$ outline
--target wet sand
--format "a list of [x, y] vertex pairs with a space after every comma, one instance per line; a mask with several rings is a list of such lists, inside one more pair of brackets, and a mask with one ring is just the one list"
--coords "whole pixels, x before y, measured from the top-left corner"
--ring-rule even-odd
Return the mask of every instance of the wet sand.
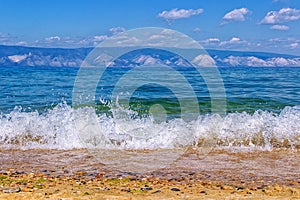
[[127, 199], [178, 199], [182, 198], [193, 199], [300, 199], [300, 151], [289, 149], [275, 149], [271, 151], [264, 151], [238, 152], [223, 150], [215, 150], [205, 157], [198, 157], [193, 154], [185, 154], [169, 167], [146, 173], [140, 173], [122, 172], [115, 169], [106, 167], [96, 159], [85, 149], [63, 150], [9, 150], [1, 149], [0, 154], [0, 199]]

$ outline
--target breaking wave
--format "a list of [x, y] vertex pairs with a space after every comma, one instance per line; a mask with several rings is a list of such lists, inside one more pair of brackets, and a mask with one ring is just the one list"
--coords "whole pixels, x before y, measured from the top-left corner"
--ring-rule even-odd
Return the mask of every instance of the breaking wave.
[[[150, 116], [126, 118], [120, 118], [108, 115], [105, 113], [96, 114], [95, 110], [90, 107], [73, 108], [65, 103], [61, 103], [55, 107], [50, 109], [43, 113], [39, 113], [38, 111], [28, 112], [23, 111], [21, 107], [17, 107], [11, 112], [7, 114], [1, 114], [0, 119], [0, 148], [29, 149], [35, 148], [52, 149], [95, 148], [102, 149], [116, 147], [120, 149], [140, 150], [155, 149], [166, 149], [189, 146], [200, 146], [206, 140], [215, 140], [214, 145], [220, 147], [257, 147], [261, 149], [271, 149], [275, 147], [299, 148], [300, 144], [300, 106], [286, 107], [278, 114], [268, 111], [259, 110], [251, 114], [244, 112], [229, 113], [225, 116], [221, 116], [217, 114], [204, 114], [199, 116], [197, 120], [186, 122], [179, 118], [174, 118], [167, 121], [157, 122]], [[86, 124], [88, 118], [92, 118], [97, 121], [93, 124]], [[81, 123], [81, 118], [85, 118]]]

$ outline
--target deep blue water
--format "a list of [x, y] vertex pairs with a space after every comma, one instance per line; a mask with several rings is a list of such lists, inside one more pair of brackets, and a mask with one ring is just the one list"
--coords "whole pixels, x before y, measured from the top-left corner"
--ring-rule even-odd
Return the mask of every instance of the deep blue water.
[[[293, 106], [300, 105], [300, 68], [279, 67], [250, 68], [243, 67], [239, 68], [219, 68], [220, 73], [225, 87], [228, 112], [242, 111], [253, 112], [260, 109], [269, 111], [278, 112], [286, 106]], [[23, 110], [28, 111], [37, 110], [42, 111], [52, 107], [63, 101], [71, 105], [72, 101], [72, 92], [78, 69], [79, 68], [32, 67], [0, 67], [0, 111], [7, 114], [17, 106], [21, 106]], [[179, 106], [173, 93], [167, 88], [156, 85], [146, 85], [138, 88], [131, 99], [134, 106], [153, 103], [157, 102], [173, 107]], [[200, 109], [203, 113], [210, 112], [210, 98], [208, 90], [204, 81], [195, 71], [190, 68], [177, 69], [184, 75], [192, 86], [198, 98]], [[100, 99], [110, 99], [112, 91], [116, 82], [128, 69], [121, 68], [119, 69], [109, 69], [103, 76], [98, 86], [96, 97], [96, 103]]]

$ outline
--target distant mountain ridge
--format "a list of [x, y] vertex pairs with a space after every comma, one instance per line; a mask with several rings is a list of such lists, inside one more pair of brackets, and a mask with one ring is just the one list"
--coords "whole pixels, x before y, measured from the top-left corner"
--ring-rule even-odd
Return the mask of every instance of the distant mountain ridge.
[[[92, 51], [93, 48], [76, 48], [72, 49], [62, 48], [43, 48], [35, 47], [13, 46], [8, 46], [0, 45], [0, 66], [42, 66], [65, 67], [79, 67], [88, 54]], [[248, 67], [280, 66], [295, 67], [300, 67], [300, 56], [260, 52], [228, 51], [230, 50], [216, 50], [208, 49], [207, 53], [214, 59], [209, 61], [218, 66], [233, 67], [243, 66]], [[154, 50], [149, 49], [147, 50], [138, 50], [133, 54], [124, 55], [114, 61], [113, 65], [120, 66], [131, 66], [147, 64], [154, 64], [158, 63], [162, 64], [180, 66], [189, 66], [188, 62], [182, 58], [176, 55], [163, 53], [161, 54]]]

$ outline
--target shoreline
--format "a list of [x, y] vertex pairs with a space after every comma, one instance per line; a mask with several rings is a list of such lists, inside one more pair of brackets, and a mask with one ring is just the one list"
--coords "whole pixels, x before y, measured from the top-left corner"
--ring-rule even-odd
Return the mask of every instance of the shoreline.
[[109, 169], [90, 155], [86, 149], [68, 150], [1, 150], [0, 151], [0, 199], [127, 199], [175, 199], [179, 198], [196, 199], [284, 199], [300, 199], [300, 150], [282, 149], [277, 149], [270, 151], [237, 152], [222, 150], [213, 150], [209, 155], [202, 159], [198, 159], [193, 155], [185, 155], [167, 168], [141, 174], [128, 172], [121, 172], [116, 169]]

